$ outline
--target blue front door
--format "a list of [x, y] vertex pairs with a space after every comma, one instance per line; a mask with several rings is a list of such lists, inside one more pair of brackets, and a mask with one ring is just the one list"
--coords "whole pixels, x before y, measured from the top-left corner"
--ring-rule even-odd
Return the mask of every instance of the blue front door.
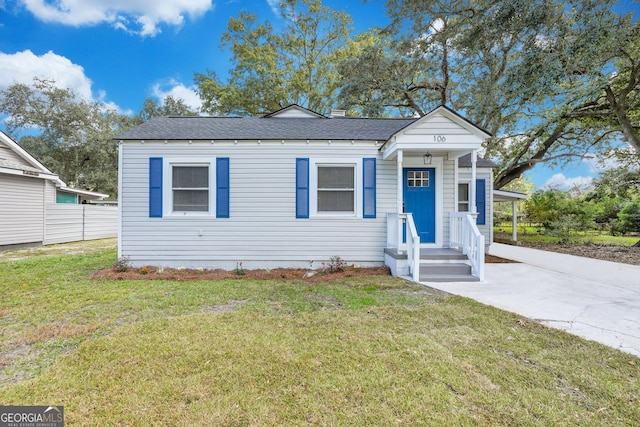
[[435, 169], [431, 168], [408, 168], [404, 170], [404, 212], [412, 213], [413, 217], [421, 243], [436, 243], [436, 238], [435, 227], [436, 223], [435, 206]]

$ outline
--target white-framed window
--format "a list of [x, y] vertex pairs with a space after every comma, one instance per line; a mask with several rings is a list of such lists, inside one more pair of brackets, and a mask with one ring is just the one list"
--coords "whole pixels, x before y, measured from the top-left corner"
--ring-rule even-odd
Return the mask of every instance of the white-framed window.
[[172, 182], [173, 212], [209, 212], [209, 165], [172, 165]]
[[343, 217], [347, 216], [354, 217], [361, 217], [362, 182], [361, 178], [362, 170], [361, 165], [362, 159], [346, 159], [338, 161], [334, 160], [311, 159], [310, 170], [310, 207], [311, 215], [316, 217], [337, 216]]
[[164, 174], [163, 179], [164, 183], [163, 200], [165, 216], [200, 216], [215, 215], [215, 159], [202, 159], [198, 160], [189, 158], [165, 158], [165, 163], [163, 169]]
[[318, 213], [336, 213], [341, 212], [355, 214], [355, 165], [317, 165], [317, 176], [318, 180], [317, 189], [317, 209]]
[[458, 212], [470, 212], [470, 182], [458, 182]]

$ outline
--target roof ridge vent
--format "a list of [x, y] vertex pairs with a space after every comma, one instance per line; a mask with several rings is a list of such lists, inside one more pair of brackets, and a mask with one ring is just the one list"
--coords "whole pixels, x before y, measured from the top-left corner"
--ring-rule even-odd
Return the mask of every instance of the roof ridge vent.
[[338, 117], [345, 117], [346, 115], [346, 110], [334, 109], [335, 110], [331, 110], [330, 115], [331, 118]]

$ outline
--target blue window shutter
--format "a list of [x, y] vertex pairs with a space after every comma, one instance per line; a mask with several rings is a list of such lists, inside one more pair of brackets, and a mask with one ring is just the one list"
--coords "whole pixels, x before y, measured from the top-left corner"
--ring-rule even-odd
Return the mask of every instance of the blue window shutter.
[[296, 158], [296, 218], [309, 218], [309, 158]]
[[151, 157], [149, 160], [149, 217], [161, 218], [163, 214], [162, 180], [163, 178], [163, 157]]
[[376, 218], [376, 158], [363, 158], [363, 218]]
[[476, 205], [478, 214], [476, 223], [479, 225], [486, 225], [486, 179], [476, 179]]
[[230, 214], [230, 183], [229, 162], [229, 158], [216, 158], [216, 217], [221, 218], [229, 218]]

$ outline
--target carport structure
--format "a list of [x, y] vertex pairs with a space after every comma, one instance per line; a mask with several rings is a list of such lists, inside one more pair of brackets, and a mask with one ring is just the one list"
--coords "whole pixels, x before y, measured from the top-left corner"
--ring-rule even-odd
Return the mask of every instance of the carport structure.
[[527, 195], [525, 194], [514, 192], [499, 190], [494, 190], [493, 195], [493, 202], [512, 202], [512, 234], [511, 239], [513, 242], [517, 242], [517, 219], [518, 215], [517, 202], [523, 200], [527, 198]]

